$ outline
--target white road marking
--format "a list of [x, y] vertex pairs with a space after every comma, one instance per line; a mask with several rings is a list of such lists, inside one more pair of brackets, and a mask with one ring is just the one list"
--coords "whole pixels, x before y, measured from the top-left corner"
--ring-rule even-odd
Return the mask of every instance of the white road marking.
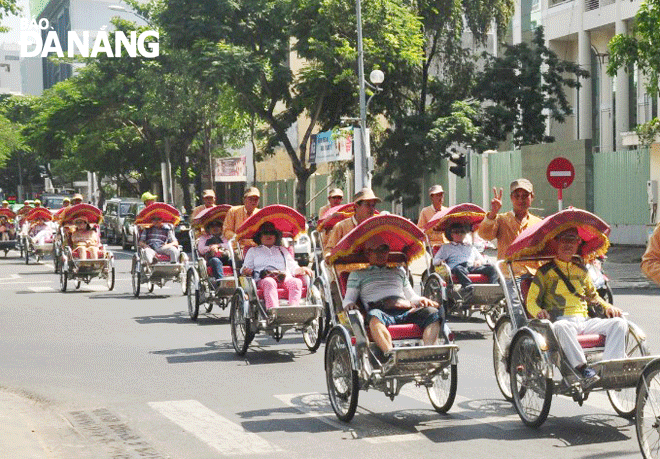
[[55, 288], [48, 286], [41, 287], [39, 286], [35, 286], [33, 287], [29, 287], [29, 289], [28, 290], [33, 292], [38, 293], [50, 291], [54, 291], [56, 289]]
[[283, 451], [276, 446], [271, 444], [256, 434], [246, 431], [239, 425], [224, 418], [195, 400], [181, 400], [178, 401], [150, 402], [149, 405], [164, 416], [222, 454], [227, 456], [236, 455], [260, 454]]
[[424, 438], [423, 434], [417, 433], [409, 434], [393, 435], [383, 436], [369, 437], [363, 438], [364, 441], [371, 444], [377, 444], [390, 443], [412, 441], [420, 440]]

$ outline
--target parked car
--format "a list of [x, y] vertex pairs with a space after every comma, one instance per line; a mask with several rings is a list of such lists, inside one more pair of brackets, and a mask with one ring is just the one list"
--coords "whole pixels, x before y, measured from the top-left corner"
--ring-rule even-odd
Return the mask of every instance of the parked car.
[[136, 229], [134, 224], [136, 216], [145, 206], [142, 202], [135, 202], [130, 205], [128, 210], [123, 219], [121, 242], [122, 248], [126, 250], [135, 249], [134, 245], [134, 241], [137, 236]]
[[43, 206], [51, 210], [57, 210], [63, 207], [63, 200], [66, 198], [70, 198], [70, 195], [50, 194], [45, 194], [45, 193], [41, 195], [42, 206]]
[[125, 217], [128, 213], [132, 204], [140, 203], [140, 199], [130, 198], [114, 198], [106, 201], [104, 215], [104, 221], [101, 225], [101, 236], [107, 239], [108, 243], [122, 243], [122, 236], [123, 224]]

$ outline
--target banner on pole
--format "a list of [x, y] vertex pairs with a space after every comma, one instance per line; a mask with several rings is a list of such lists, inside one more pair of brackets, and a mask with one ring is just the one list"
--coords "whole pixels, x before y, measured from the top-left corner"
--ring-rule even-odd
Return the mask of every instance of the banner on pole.
[[311, 136], [310, 152], [309, 157], [309, 162], [318, 164], [321, 163], [345, 160], [351, 160], [353, 156], [353, 129], [349, 127], [333, 131], [333, 130], [322, 132]]
[[223, 158], [215, 158], [215, 165], [214, 176], [216, 182], [244, 182], [247, 180], [246, 171], [246, 156], [239, 156], [241, 157]]

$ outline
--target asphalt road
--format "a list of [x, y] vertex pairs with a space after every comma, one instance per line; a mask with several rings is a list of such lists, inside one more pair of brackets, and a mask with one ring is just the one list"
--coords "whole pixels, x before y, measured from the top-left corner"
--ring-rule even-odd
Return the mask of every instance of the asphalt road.
[[[32, 428], [33, 438], [24, 439], [24, 433], [6, 428], [0, 434], [0, 445], [23, 444], [25, 458], [170, 458], [195, 459], [225, 457], [278, 458], [396, 457], [401, 458], [543, 458], [561, 454], [562, 459], [640, 457], [633, 423], [615, 415], [604, 393], [593, 393], [582, 407], [563, 397], [554, 397], [549, 420], [538, 430], [524, 427], [514, 410], [500, 395], [492, 370], [492, 334], [481, 319], [450, 323], [460, 347], [458, 397], [448, 415], [438, 415], [431, 407], [424, 390], [408, 384], [394, 401], [375, 391], [361, 392], [357, 414], [350, 424], [338, 422], [327, 399], [322, 350], [310, 354], [299, 335], [290, 332], [279, 342], [259, 334], [243, 359], [236, 355], [231, 344], [228, 310], [202, 314], [195, 324], [188, 318], [186, 301], [177, 283], [136, 298], [131, 295], [129, 253], [117, 250], [117, 281], [115, 290], [109, 293], [103, 281], [97, 279], [75, 291], [61, 293], [50, 261], [28, 265], [16, 258], [0, 259], [0, 406], [11, 406], [13, 411], [0, 413], [0, 421], [20, 417]], [[647, 332], [651, 350], [660, 353], [660, 312], [657, 308], [659, 289], [615, 291], [616, 303]]]

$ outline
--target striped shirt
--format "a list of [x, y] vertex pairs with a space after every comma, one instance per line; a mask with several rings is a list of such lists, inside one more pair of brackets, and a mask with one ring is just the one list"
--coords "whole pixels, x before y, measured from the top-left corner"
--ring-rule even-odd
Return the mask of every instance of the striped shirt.
[[351, 272], [348, 277], [346, 294], [344, 298], [343, 305], [345, 308], [348, 304], [355, 303], [359, 298], [363, 303], [366, 309], [368, 304], [389, 297], [396, 297], [405, 298], [409, 300], [413, 303], [417, 302], [421, 297], [415, 293], [403, 268], [394, 268], [386, 267], [370, 266], [366, 268]]
[[163, 246], [164, 244], [174, 242], [176, 241], [172, 226], [168, 224], [164, 224], [160, 227], [154, 226], [148, 228], [140, 234], [140, 242], [144, 242], [153, 249], [156, 250]]

